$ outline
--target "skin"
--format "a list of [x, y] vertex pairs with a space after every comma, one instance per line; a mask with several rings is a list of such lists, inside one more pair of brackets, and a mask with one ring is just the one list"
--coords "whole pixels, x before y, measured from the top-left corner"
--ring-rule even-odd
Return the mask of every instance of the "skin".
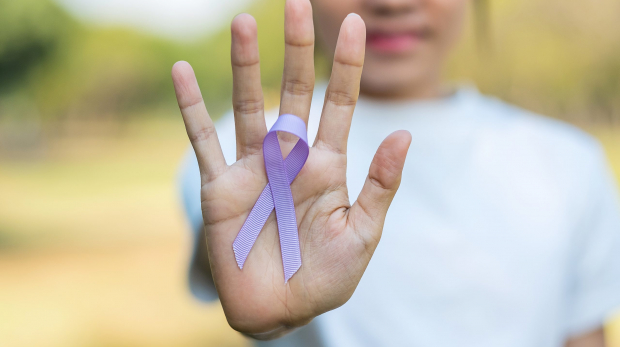
[[[275, 217], [273, 213], [259, 236], [241, 272], [232, 254], [232, 242], [267, 181], [262, 154], [262, 141], [266, 133], [255, 20], [247, 14], [238, 15], [231, 24], [233, 83], [233, 100], [237, 145], [237, 163], [226, 166], [215, 129], [206, 109], [192, 67], [186, 62], [175, 63], [172, 73], [176, 94], [188, 135], [198, 158], [202, 184], [201, 195], [205, 231], [200, 242], [198, 264], [206, 274], [211, 274], [230, 327], [256, 339], [273, 339], [309, 322], [318, 315], [341, 306], [351, 297], [372, 256], [381, 236], [385, 216], [399, 185], [406, 155], [411, 139], [409, 132], [397, 131], [384, 140], [372, 161], [366, 183], [356, 202], [350, 205], [346, 184], [347, 139], [354, 108], [360, 92], [367, 97], [387, 100], [436, 98], [446, 94], [441, 78], [443, 64], [461, 31], [469, 0], [314, 0], [311, 7], [309, 0], [287, 0], [285, 8], [285, 59], [281, 93], [280, 114], [292, 113], [307, 121], [315, 82], [313, 57], [316, 26], [318, 41], [324, 52], [332, 52], [333, 68], [326, 95], [318, 134], [305, 166], [291, 185], [297, 216], [303, 265], [287, 284], [284, 279]], [[405, 31], [415, 31], [417, 42], [407, 49], [392, 52], [379, 49], [366, 40], [366, 35], [399, 33]], [[597, 347], [605, 345], [602, 329], [596, 329], [591, 333], [569, 340], [566, 347]], [[279, 137], [284, 154], [291, 149], [297, 139], [289, 135]]]
[[[335, 53], [331, 78], [327, 91], [319, 130], [305, 165], [291, 186], [297, 215], [301, 252], [304, 264], [288, 283], [284, 281], [275, 217], [270, 218], [257, 240], [242, 272], [238, 268], [231, 251], [232, 242], [261, 191], [267, 183], [262, 154], [262, 141], [267, 131], [264, 118], [255, 21], [251, 16], [244, 14], [236, 17], [232, 24], [233, 104], [236, 123], [238, 161], [230, 166], [226, 165], [213, 124], [207, 112], [191, 67], [185, 61], [175, 64], [172, 74], [179, 104], [188, 134], [197, 156], [202, 179], [202, 206], [208, 255], [212, 276], [228, 321], [233, 328], [255, 338], [266, 339], [278, 336], [292, 328], [306, 324], [315, 316], [344, 304], [352, 295], [379, 241], [386, 213], [399, 184], [406, 154], [411, 138], [409, 132], [399, 131], [391, 134], [380, 146], [370, 167], [367, 181], [356, 202], [350, 205], [346, 185], [346, 156], [348, 131], [357, 97], [364, 58], [365, 28], [363, 20], [358, 15], [350, 15], [343, 21]], [[311, 6], [307, 0], [287, 1], [285, 27], [286, 53], [280, 113], [294, 113], [307, 122], [314, 84], [313, 52], [314, 38]], [[296, 139], [280, 138], [286, 150], [291, 148]]]
[[313, 0], [318, 41], [324, 52], [333, 52], [337, 37], [338, 25], [348, 13], [358, 13], [364, 20], [369, 32], [394, 33], [413, 31], [418, 32], [422, 37], [417, 47], [398, 53], [386, 53], [367, 47], [361, 85], [361, 93], [368, 97], [383, 99], [414, 99], [435, 98], [445, 94], [446, 90], [443, 86], [441, 77], [444, 65], [449, 53], [457, 42], [462, 29], [469, 0], [464, 0]]

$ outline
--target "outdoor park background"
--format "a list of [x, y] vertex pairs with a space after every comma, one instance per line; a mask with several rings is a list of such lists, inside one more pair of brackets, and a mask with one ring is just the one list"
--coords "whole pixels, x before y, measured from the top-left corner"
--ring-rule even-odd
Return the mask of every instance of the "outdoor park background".
[[[210, 113], [217, 117], [230, 107], [229, 23], [235, 13], [245, 10], [257, 17], [267, 107], [277, 107], [283, 56], [283, 0], [175, 1], [0, 0], [0, 346], [245, 346], [246, 341], [229, 328], [218, 304], [199, 304], [187, 293], [185, 274], [190, 242], [175, 186], [178, 164], [188, 145], [170, 81], [170, 66], [179, 59], [193, 63]], [[447, 72], [454, 80], [475, 82], [481, 90], [529, 109], [572, 122], [598, 137], [603, 143], [616, 174], [620, 179], [620, 25], [618, 0], [569, 1], [563, 0], [476, 0], [465, 37]], [[607, 325], [611, 346], [620, 346], [620, 317]], [[326, 70], [327, 63], [319, 61], [319, 73]], [[164, 15], [177, 15], [169, 23]], [[124, 10], [120, 4], [135, 6]]]

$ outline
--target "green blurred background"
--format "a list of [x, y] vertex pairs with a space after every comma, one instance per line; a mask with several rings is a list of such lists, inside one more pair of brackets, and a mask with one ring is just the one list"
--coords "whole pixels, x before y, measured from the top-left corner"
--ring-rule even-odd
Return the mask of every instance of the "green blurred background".
[[[208, 109], [215, 118], [230, 108], [231, 76], [229, 61], [230, 34], [226, 25], [212, 28], [201, 35], [166, 35], [128, 25], [96, 23], [67, 10], [67, 6], [48, 0], [0, 0], [0, 346], [244, 346], [248, 343], [228, 327], [219, 304], [200, 304], [187, 293], [185, 274], [190, 242], [175, 185], [178, 164], [188, 145], [169, 76], [172, 64], [185, 59], [194, 65]], [[603, 143], [618, 178], [620, 169], [620, 1], [598, 0], [587, 2], [552, 0], [474, 0], [466, 33], [446, 72], [452, 80], [473, 82], [483, 91], [529, 109], [574, 123], [598, 137]], [[244, 9], [257, 17], [267, 107], [277, 107], [283, 58], [283, 0], [254, 0]], [[607, 329], [612, 346], [620, 346], [620, 319], [614, 319]], [[328, 63], [318, 60], [319, 74], [324, 76]], [[224, 23], [229, 23], [233, 14], [222, 14]]]

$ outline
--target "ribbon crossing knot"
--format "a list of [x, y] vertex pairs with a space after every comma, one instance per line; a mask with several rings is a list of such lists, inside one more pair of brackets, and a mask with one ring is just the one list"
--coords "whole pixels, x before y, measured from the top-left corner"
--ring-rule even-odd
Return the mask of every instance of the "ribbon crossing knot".
[[[284, 271], [285, 283], [297, 272], [301, 265], [301, 260], [298, 231], [295, 210], [290, 185], [302, 168], [306, 161], [309, 153], [309, 149], [305, 122], [298, 117], [291, 114], [284, 114], [279, 116], [277, 120], [265, 137], [263, 143], [263, 153], [268, 182], [251, 211], [238, 234], [233, 244], [233, 249], [238, 266], [242, 269], [252, 247], [273, 209], [275, 208]], [[287, 157], [283, 159], [276, 131], [284, 131], [300, 138]]]

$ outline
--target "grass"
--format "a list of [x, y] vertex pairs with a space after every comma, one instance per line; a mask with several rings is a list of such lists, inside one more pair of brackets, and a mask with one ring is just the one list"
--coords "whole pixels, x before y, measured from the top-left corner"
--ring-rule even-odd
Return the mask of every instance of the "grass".
[[[130, 123], [115, 136], [77, 136], [51, 142], [43, 159], [26, 161], [6, 160], [0, 162], [0, 283], [0, 346], [246, 346], [248, 342], [228, 327], [219, 304], [200, 304], [190, 296], [185, 286], [185, 273], [190, 244], [175, 186], [178, 163], [188, 145], [180, 119], [160, 119]], [[591, 129], [604, 144], [616, 175], [620, 179], [620, 129]], [[620, 346], [620, 318], [610, 323], [608, 331], [613, 346]]]
[[5, 161], [0, 164], [0, 256], [0, 346], [245, 346], [248, 342], [229, 327], [218, 303], [206, 304], [196, 302], [187, 291], [185, 275], [190, 242], [175, 188], [175, 180], [179, 162], [188, 144], [180, 119], [169, 121], [159, 120], [131, 124], [117, 136], [90, 136], [67, 138], [51, 143], [44, 160], [30, 161]]

